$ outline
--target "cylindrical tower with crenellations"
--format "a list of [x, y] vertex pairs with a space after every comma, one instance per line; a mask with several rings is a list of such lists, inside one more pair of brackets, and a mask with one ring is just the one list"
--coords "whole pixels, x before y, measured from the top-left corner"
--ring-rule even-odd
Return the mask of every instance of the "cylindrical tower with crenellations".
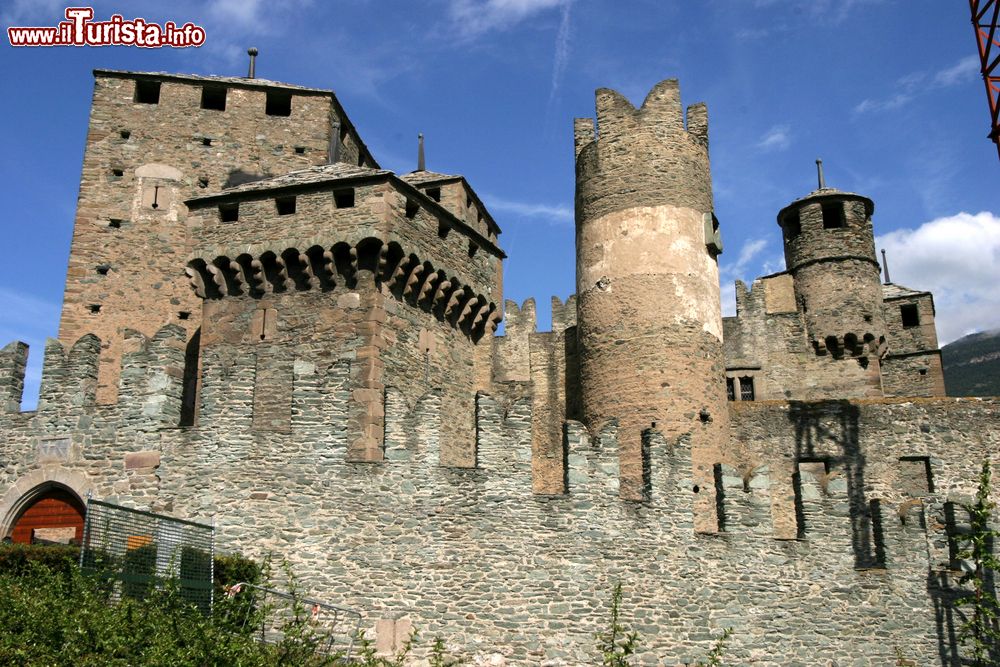
[[719, 278], [717, 258], [722, 249], [717, 220], [714, 216], [708, 150], [707, 110], [704, 104], [694, 105], [682, 112], [678, 82], [674, 78], [655, 85], [639, 110], [614, 90], [600, 89], [596, 92], [596, 128], [593, 119], [575, 120], [578, 334], [583, 418], [593, 432], [613, 418], [619, 421], [621, 496], [637, 500], [646, 497], [647, 466], [640, 433], [651, 426], [670, 438], [691, 433], [693, 446], [721, 447], [727, 434], [728, 414], [725, 391]]

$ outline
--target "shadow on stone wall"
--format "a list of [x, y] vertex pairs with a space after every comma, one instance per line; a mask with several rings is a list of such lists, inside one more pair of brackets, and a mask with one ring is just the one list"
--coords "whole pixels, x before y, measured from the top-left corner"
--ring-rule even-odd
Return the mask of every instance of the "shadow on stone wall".
[[[790, 401], [789, 418], [795, 428], [795, 464], [807, 462], [824, 462], [828, 475], [843, 474], [846, 479], [855, 567], [859, 569], [880, 568], [885, 567], [885, 552], [878, 500], [869, 501], [865, 495], [866, 458], [859, 444], [860, 409], [848, 400], [812, 402]], [[803, 528], [803, 520], [797, 470], [796, 472], [796, 514], [800, 535]]]
[[[971, 595], [970, 589], [957, 583], [970, 564], [959, 559], [959, 543], [953, 538], [968, 532], [968, 516], [961, 505], [947, 501], [943, 506], [945, 528], [948, 536], [949, 561], [947, 570], [936, 568], [929, 570], [927, 580], [928, 596], [933, 600], [940, 664], [944, 667], [976, 666], [975, 661], [967, 657], [969, 649], [963, 651], [959, 638], [962, 625], [971, 618], [972, 605], [958, 606], [959, 601]], [[985, 570], [986, 588], [996, 596], [996, 572]], [[1000, 665], [1000, 646], [994, 646], [984, 664], [991, 665]], [[987, 537], [987, 548], [995, 554], [995, 540]]]

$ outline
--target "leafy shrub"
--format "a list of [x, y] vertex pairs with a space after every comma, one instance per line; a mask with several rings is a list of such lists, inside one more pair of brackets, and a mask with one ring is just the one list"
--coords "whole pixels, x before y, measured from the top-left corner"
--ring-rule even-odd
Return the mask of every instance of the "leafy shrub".
[[0, 574], [26, 574], [30, 569], [30, 563], [36, 563], [42, 565], [55, 572], [68, 572], [79, 560], [80, 549], [76, 546], [50, 545], [45, 546], [17, 544], [5, 544], [0, 547]]
[[122, 575], [123, 584], [122, 589], [123, 595], [138, 600], [144, 599], [154, 587], [157, 561], [157, 547], [155, 543], [150, 543], [130, 549], [126, 553], [123, 560]]

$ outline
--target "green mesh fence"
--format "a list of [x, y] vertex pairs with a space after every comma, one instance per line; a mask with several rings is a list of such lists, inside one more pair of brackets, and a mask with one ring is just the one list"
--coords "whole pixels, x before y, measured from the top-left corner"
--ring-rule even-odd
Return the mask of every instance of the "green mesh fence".
[[208, 614], [212, 607], [213, 583], [214, 527], [89, 499], [87, 507], [80, 561], [81, 571], [102, 580], [114, 598], [127, 597], [141, 599], [168, 580], [173, 580], [183, 598]]

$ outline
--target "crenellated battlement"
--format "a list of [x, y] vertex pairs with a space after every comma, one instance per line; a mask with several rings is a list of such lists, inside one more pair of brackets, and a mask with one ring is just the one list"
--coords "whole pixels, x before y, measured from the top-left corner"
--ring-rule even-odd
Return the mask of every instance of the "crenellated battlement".
[[596, 119], [575, 119], [574, 130], [577, 171], [577, 224], [595, 219], [614, 211], [641, 206], [669, 205], [686, 207], [702, 212], [711, 212], [713, 208], [709, 168], [707, 106], [702, 103], [689, 106], [686, 113], [682, 110], [679, 85], [677, 79], [667, 79], [654, 86], [639, 109], [618, 92], [603, 87], [595, 92]]

